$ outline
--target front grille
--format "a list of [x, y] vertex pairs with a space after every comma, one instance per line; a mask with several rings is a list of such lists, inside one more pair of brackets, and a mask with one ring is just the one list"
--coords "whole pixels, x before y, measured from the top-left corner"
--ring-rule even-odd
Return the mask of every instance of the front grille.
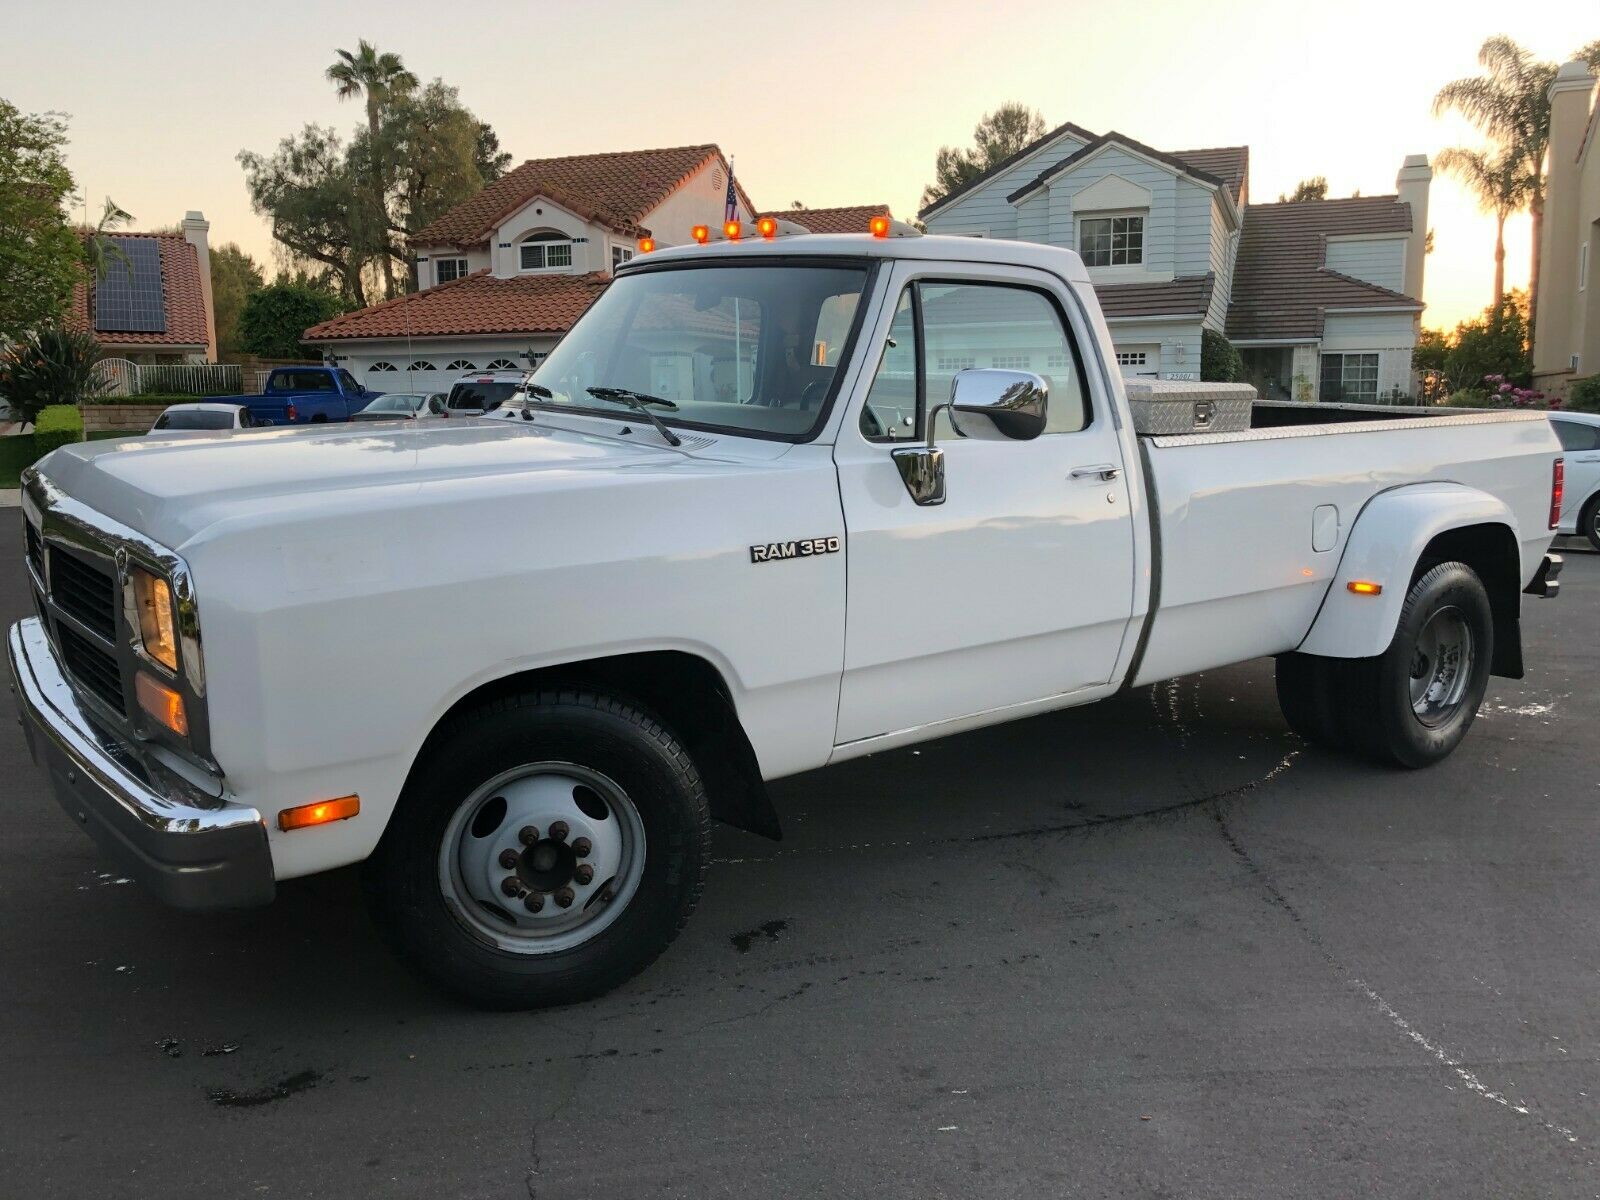
[[92, 643], [72, 629], [58, 622], [56, 626], [57, 641], [64, 666], [77, 682], [120, 714], [126, 715], [120, 669], [116, 657]]
[[56, 547], [51, 548], [50, 596], [60, 609], [109, 641], [116, 641], [116, 613], [117, 586], [113, 576]]
[[27, 559], [38, 573], [43, 574], [42, 543], [38, 529], [29, 520], [24, 520]]

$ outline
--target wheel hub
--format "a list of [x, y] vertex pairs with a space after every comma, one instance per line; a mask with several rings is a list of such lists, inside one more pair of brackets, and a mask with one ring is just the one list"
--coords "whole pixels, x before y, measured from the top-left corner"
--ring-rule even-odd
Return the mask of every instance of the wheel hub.
[[572, 881], [578, 865], [578, 857], [571, 846], [551, 838], [545, 838], [528, 847], [519, 855], [515, 874], [528, 891], [543, 893], [554, 892]]
[[1414, 713], [1422, 724], [1434, 728], [1454, 718], [1467, 692], [1473, 672], [1475, 648], [1471, 627], [1459, 609], [1447, 606], [1432, 614], [1419, 633], [1410, 671], [1410, 697]]

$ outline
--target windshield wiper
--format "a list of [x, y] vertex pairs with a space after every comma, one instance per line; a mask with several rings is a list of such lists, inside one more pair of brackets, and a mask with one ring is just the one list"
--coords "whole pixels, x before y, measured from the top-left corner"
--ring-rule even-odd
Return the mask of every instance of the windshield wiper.
[[532, 398], [536, 396], [544, 400], [554, 399], [554, 394], [549, 388], [529, 381], [523, 386], [524, 398], [520, 412], [521, 418], [526, 421], [531, 421], [533, 417], [531, 406]]
[[593, 386], [586, 389], [589, 394], [599, 399], [615, 401], [628, 405], [651, 422], [672, 447], [681, 447], [681, 441], [650, 409], [650, 405], [676, 412], [680, 407], [673, 401], [629, 389], [603, 386]]

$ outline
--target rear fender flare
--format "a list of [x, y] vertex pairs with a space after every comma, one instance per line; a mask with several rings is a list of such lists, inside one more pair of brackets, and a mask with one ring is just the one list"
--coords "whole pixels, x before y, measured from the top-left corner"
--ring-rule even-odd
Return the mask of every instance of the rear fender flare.
[[[1376, 496], [1358, 514], [1330, 590], [1305, 639], [1297, 648], [1300, 653], [1335, 658], [1369, 658], [1383, 653], [1392, 641], [1416, 567], [1430, 542], [1453, 529], [1490, 525], [1505, 526], [1513, 548], [1519, 545], [1517, 520], [1507, 505], [1488, 493], [1461, 484], [1431, 483], [1402, 486]], [[1378, 582], [1383, 588], [1379, 595], [1355, 594], [1348, 589], [1352, 581]]]

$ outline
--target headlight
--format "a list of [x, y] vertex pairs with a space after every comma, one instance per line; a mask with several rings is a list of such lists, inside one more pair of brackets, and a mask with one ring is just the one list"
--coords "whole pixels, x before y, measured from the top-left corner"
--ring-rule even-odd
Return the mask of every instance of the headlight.
[[171, 593], [167, 581], [141, 568], [134, 567], [131, 574], [139, 617], [140, 633], [145, 652], [153, 659], [175, 672], [177, 668], [177, 645]]

